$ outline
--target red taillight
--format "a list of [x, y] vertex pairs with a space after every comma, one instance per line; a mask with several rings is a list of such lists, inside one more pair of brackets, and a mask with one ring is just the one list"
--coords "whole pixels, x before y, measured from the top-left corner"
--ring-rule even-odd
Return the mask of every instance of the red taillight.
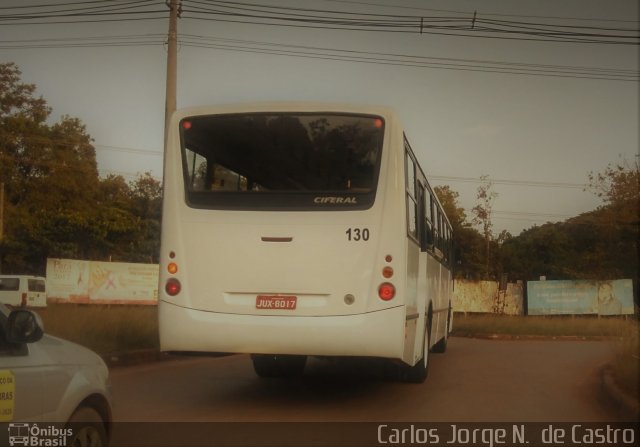
[[166, 283], [165, 288], [166, 293], [170, 296], [175, 296], [180, 293], [181, 289], [181, 285], [179, 281], [178, 280], [174, 278], [170, 278]]
[[379, 295], [380, 298], [385, 301], [389, 301], [395, 297], [395, 293], [396, 291], [394, 286], [390, 283], [385, 283], [381, 284], [378, 291]]

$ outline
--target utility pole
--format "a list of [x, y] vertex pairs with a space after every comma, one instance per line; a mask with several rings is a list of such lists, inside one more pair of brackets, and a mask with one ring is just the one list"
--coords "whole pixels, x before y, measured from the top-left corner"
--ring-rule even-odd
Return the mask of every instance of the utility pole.
[[168, 0], [167, 5], [170, 9], [170, 15], [168, 37], [167, 43], [168, 45], [167, 64], [166, 85], [165, 116], [164, 140], [166, 147], [168, 133], [169, 123], [172, 113], [176, 110], [177, 70], [177, 20], [181, 12], [181, 0]]

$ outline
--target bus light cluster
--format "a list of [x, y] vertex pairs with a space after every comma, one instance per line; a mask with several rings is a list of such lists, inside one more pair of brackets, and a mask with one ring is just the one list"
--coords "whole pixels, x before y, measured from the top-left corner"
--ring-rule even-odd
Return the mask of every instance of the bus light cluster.
[[[179, 294], [181, 290], [181, 284], [178, 279], [174, 277], [171, 277], [166, 281], [165, 288], [166, 293], [170, 296], [175, 296]], [[169, 274], [173, 275], [177, 274], [178, 270], [178, 265], [172, 261], [167, 266], [167, 270]], [[175, 254], [172, 250], [169, 255], [171, 259], [175, 258]]]
[[[385, 301], [389, 301], [395, 297], [396, 290], [394, 285], [389, 282], [385, 282], [380, 285], [378, 289], [379, 298]], [[386, 279], [390, 279], [393, 277], [394, 271], [390, 265], [385, 265], [382, 270], [382, 276]], [[391, 255], [386, 255], [385, 261], [390, 264], [393, 259]]]

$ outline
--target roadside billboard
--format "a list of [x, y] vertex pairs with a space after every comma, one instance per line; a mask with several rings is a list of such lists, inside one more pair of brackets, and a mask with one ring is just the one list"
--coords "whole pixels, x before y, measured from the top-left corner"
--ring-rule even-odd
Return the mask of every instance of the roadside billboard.
[[500, 290], [499, 283], [492, 281], [477, 281], [455, 280], [452, 305], [454, 312], [475, 313], [495, 313], [498, 306], [499, 299], [503, 305], [501, 311], [507, 315], [523, 315], [523, 287], [521, 283], [513, 283], [503, 284], [506, 290]]
[[113, 304], [157, 304], [159, 268], [157, 264], [144, 264], [109, 262], [87, 261], [64, 259], [47, 259], [47, 274], [48, 296], [51, 301], [78, 303]]
[[631, 279], [623, 279], [621, 280], [595, 281], [582, 280], [552, 281], [531, 281], [527, 282], [528, 315], [552, 315], [556, 314], [579, 315], [629, 315], [634, 313], [633, 288]]

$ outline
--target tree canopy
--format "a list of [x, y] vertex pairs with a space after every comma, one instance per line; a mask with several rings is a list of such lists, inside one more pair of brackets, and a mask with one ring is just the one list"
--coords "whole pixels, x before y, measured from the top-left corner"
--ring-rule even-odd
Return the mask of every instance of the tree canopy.
[[[445, 186], [434, 188], [454, 228], [457, 264], [456, 277], [470, 279], [497, 279], [506, 273], [511, 280], [535, 280], [542, 276], [552, 279], [614, 279], [629, 278], [638, 281], [640, 251], [638, 245], [640, 234], [640, 171], [637, 160], [634, 164], [624, 161], [615, 165], [610, 164], [601, 172], [588, 174], [589, 190], [603, 199], [603, 205], [594, 210], [560, 222], [531, 227], [515, 237], [505, 231], [496, 237], [484, 224], [482, 234], [468, 222], [465, 211], [457, 203], [458, 193]], [[491, 256], [488, 271], [486, 271], [486, 243], [490, 243]], [[476, 224], [483, 224], [477, 218]]]
[[4, 188], [3, 234], [0, 243], [0, 265], [2, 272], [23, 273], [44, 273], [47, 257], [62, 257], [97, 260], [112, 259], [127, 261], [150, 261], [157, 258], [159, 244], [160, 184], [147, 174], [128, 184], [120, 177], [99, 178], [93, 141], [80, 119], [64, 115], [59, 122], [49, 124], [51, 109], [43, 98], [35, 96], [36, 85], [21, 83], [19, 67], [12, 63], [0, 64], [0, 186]]

